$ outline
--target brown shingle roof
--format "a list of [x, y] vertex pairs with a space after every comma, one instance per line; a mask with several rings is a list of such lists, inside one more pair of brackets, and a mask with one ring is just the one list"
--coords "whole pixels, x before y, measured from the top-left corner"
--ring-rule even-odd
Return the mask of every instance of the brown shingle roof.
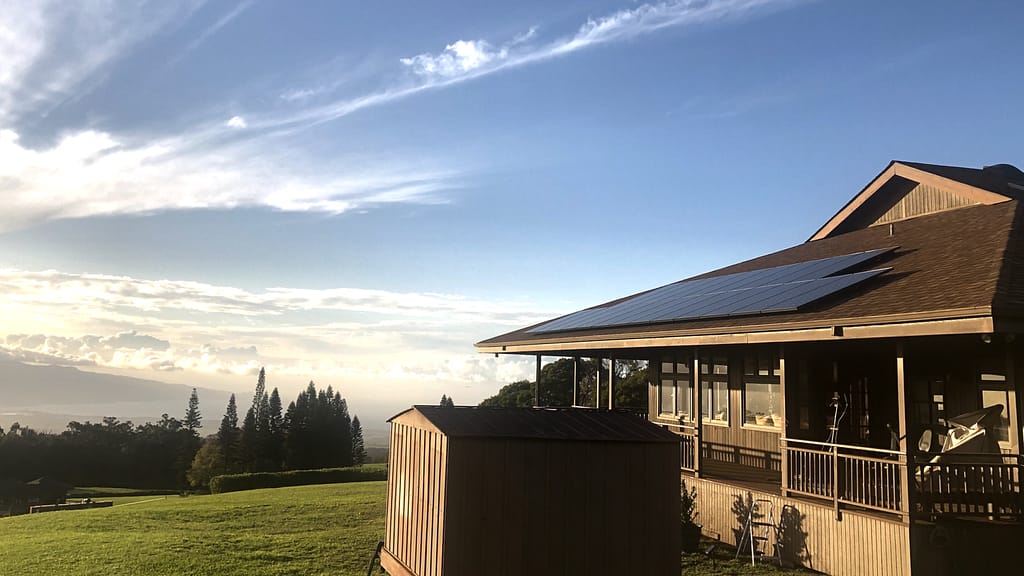
[[937, 319], [962, 317], [964, 310], [993, 307], [1004, 314], [1024, 316], [1024, 236], [1020, 202], [1010, 201], [997, 204], [973, 206], [902, 221], [890, 226], [875, 226], [809, 242], [695, 277], [701, 278], [760, 269], [880, 248], [900, 246], [890, 257], [880, 262], [873, 262], [871, 267], [892, 267], [891, 271], [832, 297], [811, 304], [795, 312], [552, 333], [531, 334], [528, 327], [480, 342], [478, 346], [488, 347], [512, 344], [548, 343], [594, 337], [608, 338], [624, 334], [635, 335], [684, 330], [726, 334], [758, 331], [769, 325], [794, 324], [826, 327], [870, 317], [917, 314]]
[[635, 415], [619, 411], [573, 408], [500, 408], [478, 407], [442, 407], [431, 405], [418, 405], [388, 420], [398, 420], [411, 411], [417, 411], [442, 433], [450, 437], [523, 438], [552, 440], [630, 442], [678, 442], [678, 436]]

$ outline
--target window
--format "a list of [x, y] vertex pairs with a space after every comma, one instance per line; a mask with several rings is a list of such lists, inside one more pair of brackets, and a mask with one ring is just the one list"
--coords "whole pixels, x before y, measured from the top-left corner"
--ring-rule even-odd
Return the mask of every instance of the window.
[[659, 414], [688, 418], [691, 418], [692, 378], [689, 359], [684, 358], [666, 358], [661, 363], [661, 368], [659, 392]]
[[1011, 441], [1010, 433], [1011, 429], [1011, 411], [1015, 409], [1016, 398], [1015, 393], [1008, 384], [1005, 372], [1004, 363], [1001, 358], [987, 357], [981, 360], [979, 379], [979, 388], [981, 407], [986, 408], [998, 405], [1002, 406], [999, 422], [993, 428], [993, 434], [1001, 449], [1007, 452], [1013, 449], [1015, 442]]
[[782, 422], [781, 412], [780, 365], [778, 356], [768, 351], [749, 352], [745, 355], [744, 362], [743, 391], [744, 417], [743, 424], [750, 425], [780, 427]]
[[702, 402], [702, 418], [707, 421], [727, 424], [729, 420], [728, 365], [728, 359], [723, 356], [701, 358], [700, 375]]

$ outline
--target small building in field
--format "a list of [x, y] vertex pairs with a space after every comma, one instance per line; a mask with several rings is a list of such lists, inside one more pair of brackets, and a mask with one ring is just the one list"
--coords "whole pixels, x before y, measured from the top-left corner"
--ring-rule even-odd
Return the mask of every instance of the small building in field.
[[[645, 360], [648, 364], [648, 419], [678, 432], [683, 473], [698, 490], [698, 508], [706, 535], [737, 543], [752, 501], [773, 509], [779, 531], [770, 538], [788, 560], [834, 575], [997, 574], [1021, 565], [1016, 546], [1024, 539], [1024, 394], [1019, 390], [1024, 372], [1024, 173], [1008, 164], [971, 168], [893, 161], [805, 241], [792, 247], [478, 342], [480, 353], [535, 355], [539, 380], [543, 357], [610, 359], [608, 402], [613, 402], [615, 360]], [[687, 257], [682, 250], [665, 258], [678, 261]]]
[[630, 413], [599, 410], [416, 406], [391, 418], [386, 531], [381, 564], [393, 576], [495, 576], [587, 574], [592, 576], [634, 574], [678, 574], [680, 569], [679, 481], [680, 447], [675, 435]]

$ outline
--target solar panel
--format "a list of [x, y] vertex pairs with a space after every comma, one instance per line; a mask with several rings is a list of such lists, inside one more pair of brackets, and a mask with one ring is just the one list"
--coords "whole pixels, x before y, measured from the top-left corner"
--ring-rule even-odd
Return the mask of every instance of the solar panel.
[[613, 304], [581, 310], [546, 323], [527, 331], [538, 333], [720, 317], [792, 311], [882, 273], [885, 269], [845, 274], [838, 274], [896, 249], [891, 247], [745, 272], [677, 282], [634, 296]]

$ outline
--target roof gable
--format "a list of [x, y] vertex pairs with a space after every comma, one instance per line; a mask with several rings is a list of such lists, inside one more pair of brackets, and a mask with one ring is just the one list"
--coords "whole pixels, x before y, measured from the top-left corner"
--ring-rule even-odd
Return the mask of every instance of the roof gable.
[[809, 240], [813, 241], [872, 226], [887, 224], [929, 214], [975, 205], [989, 205], [1004, 202], [1024, 195], [1024, 174], [1012, 166], [998, 165], [978, 169], [893, 161], [860, 192], [816, 232]]

